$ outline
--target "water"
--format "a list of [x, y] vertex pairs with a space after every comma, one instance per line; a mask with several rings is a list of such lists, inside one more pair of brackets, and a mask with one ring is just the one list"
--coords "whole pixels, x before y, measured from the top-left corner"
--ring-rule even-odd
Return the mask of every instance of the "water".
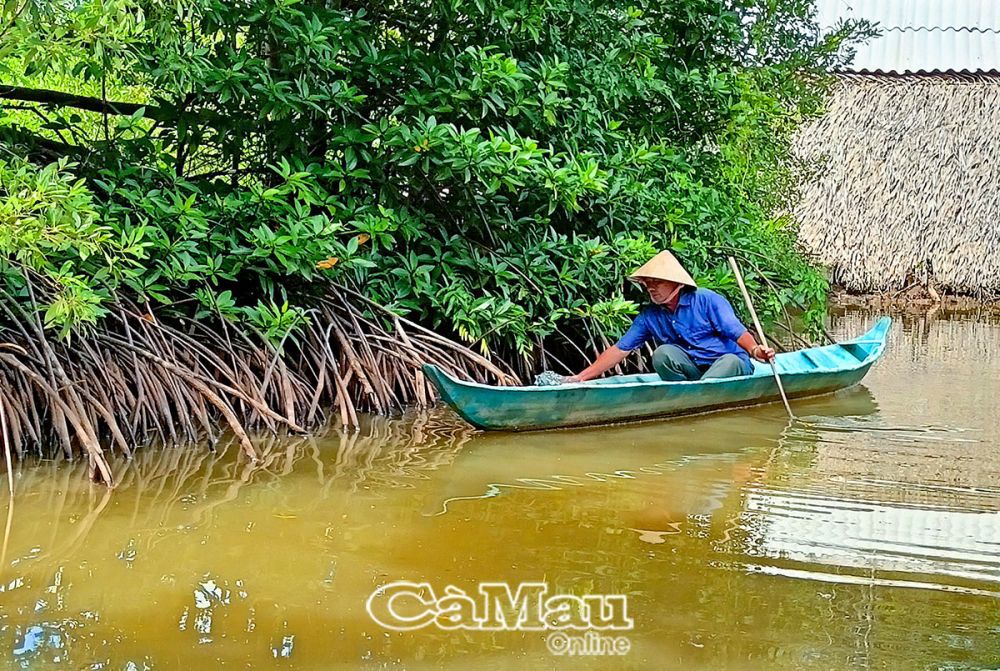
[[[667, 669], [983, 669], [1000, 665], [1000, 324], [985, 314], [898, 317], [888, 352], [862, 386], [817, 400], [792, 402], [804, 422], [789, 426], [780, 404], [743, 411], [638, 425], [520, 435], [486, 435], [470, 430], [446, 410], [397, 420], [372, 419], [359, 433], [264, 441], [265, 464], [248, 466], [235, 444], [213, 455], [205, 449], [149, 450], [115, 467], [122, 484], [114, 492], [86, 483], [84, 464], [44, 463], [19, 469], [15, 504], [0, 556], [0, 668], [145, 669], [203, 668], [498, 669], [550, 668]], [[624, 657], [556, 657], [548, 652], [543, 631], [387, 631], [371, 620], [364, 603], [378, 586], [400, 579], [474, 591], [479, 583], [542, 581], [558, 594], [627, 594], [630, 650]], [[854, 312], [834, 318], [835, 334], [862, 332], [873, 316]]]

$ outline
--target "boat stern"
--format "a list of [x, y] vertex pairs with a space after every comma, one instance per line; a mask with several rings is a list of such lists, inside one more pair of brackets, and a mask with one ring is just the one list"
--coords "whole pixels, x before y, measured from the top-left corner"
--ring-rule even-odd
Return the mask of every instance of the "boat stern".
[[463, 393], [462, 384], [433, 364], [423, 364], [422, 369], [427, 378], [431, 381], [442, 400], [465, 420], [478, 429], [490, 428], [478, 415], [475, 410], [476, 404], [471, 403], [467, 393]]

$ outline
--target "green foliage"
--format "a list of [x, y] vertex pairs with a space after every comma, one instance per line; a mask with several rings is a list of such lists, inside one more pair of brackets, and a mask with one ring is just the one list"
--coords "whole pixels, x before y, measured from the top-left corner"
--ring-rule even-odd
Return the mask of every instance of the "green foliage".
[[129, 99], [145, 107], [111, 119], [84, 110], [76, 122], [68, 112], [83, 102], [40, 104], [63, 120], [46, 128], [10, 116], [0, 135], [43, 166], [59, 151], [77, 160], [41, 170], [82, 176], [75, 203], [50, 195], [87, 223], [76, 235], [101, 248], [108, 272], [81, 265], [84, 245], [70, 250], [10, 239], [4, 253], [61, 269], [65, 261], [95, 292], [54, 312], [52, 324], [83, 324], [87, 306], [100, 306], [100, 290], [127, 291], [175, 311], [246, 321], [279, 342], [303, 323], [310, 301], [327, 277], [501, 356], [528, 355], [545, 339], [582, 340], [619, 334], [642, 298], [622, 278], [659, 249], [673, 249], [702, 283], [736, 296], [724, 256], [735, 251], [755, 267], [746, 270], [767, 314], [792, 306], [816, 320], [826, 289], [823, 278], [797, 255], [787, 220], [776, 216], [793, 196], [797, 173], [787, 151], [792, 131], [821, 108], [828, 68], [844, 59], [844, 42], [868, 31], [866, 26], [846, 25], [825, 36], [815, 27], [812, 4], [803, 0], [638, 0], [629, 6], [607, 0], [434, 0], [389, 4], [347, 0], [190, 0], [184, 3], [114, 0], [116, 20], [108, 20], [108, 0], [45, 4], [29, 3], [0, 42], [8, 79], [27, 87], [43, 62], [47, 73], [118, 91], [128, 82]]
[[308, 321], [303, 308], [290, 307], [287, 302], [280, 305], [259, 303], [255, 306], [246, 308], [243, 311], [249, 323], [261, 331], [264, 336], [272, 345], [279, 346], [301, 326]]
[[7, 259], [3, 264], [4, 276], [11, 291], [17, 295], [30, 296], [27, 273], [33, 271], [50, 281], [55, 289], [55, 300], [43, 307], [45, 325], [57, 327], [65, 337], [73, 327], [94, 323], [107, 312], [100, 305], [108, 294], [100, 288], [102, 282], [115, 280], [132, 263], [137, 250], [133, 245], [120, 244], [111, 228], [100, 223], [92, 197], [81, 179], [74, 177], [68, 172], [73, 166], [64, 160], [39, 169], [20, 159], [13, 158], [9, 161], [0, 160], [0, 254]]

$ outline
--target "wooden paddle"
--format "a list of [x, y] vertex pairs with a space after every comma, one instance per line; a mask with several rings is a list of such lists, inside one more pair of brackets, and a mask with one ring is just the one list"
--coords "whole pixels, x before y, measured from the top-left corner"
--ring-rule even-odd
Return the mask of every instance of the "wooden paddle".
[[[759, 341], [762, 346], [768, 347], [767, 341], [755, 310], [748, 292], [745, 286], [741, 273], [734, 257], [729, 255], [728, 260], [736, 278], [749, 311], [752, 317]], [[790, 418], [794, 420], [795, 417], [791, 409], [775, 364], [773, 360], [769, 362], [782, 399], [787, 412]]]

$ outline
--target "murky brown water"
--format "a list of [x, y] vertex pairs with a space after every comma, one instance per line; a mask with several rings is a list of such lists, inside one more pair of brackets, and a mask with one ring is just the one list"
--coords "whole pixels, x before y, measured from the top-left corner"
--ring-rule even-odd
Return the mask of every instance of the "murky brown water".
[[[706, 669], [968, 669], [1000, 667], [1000, 323], [980, 314], [897, 318], [887, 355], [859, 388], [793, 405], [805, 423], [789, 427], [780, 404], [746, 411], [623, 427], [516, 435], [486, 435], [467, 430], [447, 412], [395, 421], [374, 420], [359, 433], [272, 443], [265, 468], [248, 467], [235, 445], [215, 455], [200, 449], [148, 451], [118, 468], [123, 484], [113, 493], [87, 483], [78, 465], [43, 464], [20, 469], [14, 510], [0, 563], [0, 667], [96, 669], [252, 668], [467, 669], [581, 668]], [[553, 593], [628, 595], [630, 652], [623, 657], [557, 657], [548, 652], [544, 632], [387, 631], [372, 621], [364, 606], [375, 587], [400, 579], [474, 591], [479, 583], [544, 581]], [[871, 317], [854, 312], [834, 319], [835, 334], [862, 332]]]

